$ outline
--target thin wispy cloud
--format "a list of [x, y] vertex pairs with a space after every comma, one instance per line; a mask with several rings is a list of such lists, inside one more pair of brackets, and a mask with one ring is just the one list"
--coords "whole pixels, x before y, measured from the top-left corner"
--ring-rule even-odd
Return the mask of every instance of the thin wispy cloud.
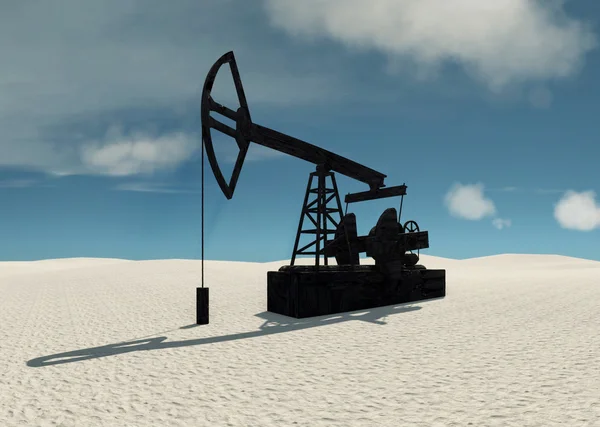
[[538, 194], [550, 194], [565, 193], [569, 190], [563, 189], [547, 189], [537, 188], [533, 190], [533, 191]]
[[486, 191], [491, 192], [515, 192], [521, 190], [521, 189], [515, 186], [504, 186], [506, 187], [492, 188], [486, 189]]
[[81, 156], [82, 162], [87, 172], [97, 174], [115, 176], [122, 176], [153, 173], [154, 171], [174, 168], [190, 158], [201, 146], [198, 137], [191, 137], [182, 133], [176, 133], [154, 137], [141, 133], [137, 133], [130, 135], [123, 135], [119, 129], [112, 129], [104, 141], [96, 141], [85, 144], [81, 149]]
[[496, 192], [515, 193], [519, 193], [536, 194], [543, 195], [564, 193], [569, 190], [566, 189], [540, 188], [522, 187], [510, 186], [505, 187], [491, 188], [486, 188], [486, 192]]
[[550, 107], [553, 101], [553, 96], [551, 92], [548, 88], [542, 87], [536, 87], [530, 91], [528, 95], [528, 99], [532, 106], [539, 109], [546, 109]]
[[152, 193], [177, 194], [195, 194], [201, 192], [199, 190], [171, 187], [165, 184], [156, 183], [138, 182], [131, 182], [127, 183], [123, 183], [116, 186], [112, 189], [119, 191], [128, 191], [133, 192]]
[[510, 219], [494, 218], [492, 221], [492, 225], [499, 230], [503, 229], [508, 228], [512, 225], [512, 221]]
[[11, 179], [9, 180], [0, 180], [0, 188], [22, 188], [31, 187], [39, 183], [38, 182], [38, 181], [30, 179]]

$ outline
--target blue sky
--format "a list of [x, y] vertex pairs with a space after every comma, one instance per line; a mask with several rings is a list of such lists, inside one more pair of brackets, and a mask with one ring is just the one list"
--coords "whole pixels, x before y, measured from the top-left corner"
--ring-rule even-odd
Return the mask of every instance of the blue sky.
[[[106, 257], [139, 259], [200, 258], [200, 93], [208, 69], [225, 51], [235, 51], [253, 121], [343, 155], [388, 175], [386, 185], [408, 185], [402, 220], [414, 219], [431, 234], [428, 254], [452, 258], [465, 258], [504, 253], [551, 253], [600, 260], [600, 187], [598, 123], [600, 99], [599, 2], [592, 0], [549, 1], [405, 0], [289, 0], [121, 1], [86, 2], [67, 0], [53, 3], [1, 2], [0, 34], [0, 260], [28, 260], [67, 257]], [[206, 255], [207, 259], [261, 261], [288, 259], [291, 253], [307, 179], [314, 165], [252, 145], [232, 201], [224, 199], [208, 167], [206, 173]], [[385, 208], [398, 206], [396, 198], [353, 205], [360, 234], [368, 232]], [[229, 106], [236, 107], [230, 79], [224, 72], [218, 78], [213, 98]], [[231, 170], [232, 142], [214, 136], [224, 170]], [[366, 190], [365, 185], [337, 175], [341, 194]]]

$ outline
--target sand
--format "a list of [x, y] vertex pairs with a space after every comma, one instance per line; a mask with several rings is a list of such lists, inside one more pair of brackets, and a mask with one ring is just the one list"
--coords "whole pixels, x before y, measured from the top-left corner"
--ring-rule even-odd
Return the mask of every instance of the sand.
[[422, 263], [431, 268], [447, 268], [447, 295], [445, 299], [300, 320], [266, 312], [266, 273], [287, 262], [264, 263], [206, 262], [206, 285], [210, 287], [210, 325], [195, 326], [195, 287], [200, 285], [200, 261], [183, 260], [140, 261], [77, 259], [0, 263], [0, 426], [261, 426], [282, 426], [600, 426], [600, 262], [545, 255], [507, 255], [466, 260], [450, 260], [423, 255]]

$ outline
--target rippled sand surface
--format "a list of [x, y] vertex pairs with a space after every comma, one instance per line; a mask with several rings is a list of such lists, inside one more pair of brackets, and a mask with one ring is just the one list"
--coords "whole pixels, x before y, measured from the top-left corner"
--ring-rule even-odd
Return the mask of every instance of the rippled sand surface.
[[206, 262], [206, 284], [210, 289], [210, 325], [195, 326], [195, 289], [200, 283], [200, 262], [184, 260], [140, 261], [79, 259], [0, 263], [0, 426], [309, 426], [313, 427], [384, 426], [600, 426], [600, 262], [544, 255], [504, 255], [460, 261], [421, 256], [427, 268], [447, 268], [447, 295], [445, 299], [317, 318], [298, 320], [266, 312], [266, 272], [286, 263]]

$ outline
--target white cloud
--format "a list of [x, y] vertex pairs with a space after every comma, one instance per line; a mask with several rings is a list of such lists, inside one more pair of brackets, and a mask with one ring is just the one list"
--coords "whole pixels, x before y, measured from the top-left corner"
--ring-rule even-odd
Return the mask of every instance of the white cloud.
[[[306, 37], [328, 37], [355, 49], [375, 49], [387, 54], [392, 62], [407, 56], [423, 68], [424, 75], [445, 63], [459, 63], [470, 73], [486, 83], [493, 89], [499, 89], [509, 83], [531, 80], [561, 78], [576, 72], [582, 63], [586, 53], [597, 46], [595, 36], [584, 23], [566, 15], [563, 6], [564, 0], [545, 1], [529, 0], [444, 0], [264, 0], [273, 25], [295, 36]], [[544, 106], [551, 102], [549, 92], [542, 90], [533, 93], [531, 103]]]
[[596, 201], [596, 193], [592, 191], [576, 192], [569, 189], [563, 196], [555, 206], [554, 213], [555, 218], [562, 228], [583, 231], [590, 231], [596, 228], [600, 228], [600, 206]]
[[499, 230], [501, 230], [505, 228], [509, 228], [512, 224], [512, 222], [510, 219], [494, 218], [492, 221], [493, 226]]
[[151, 193], [165, 193], [172, 194], [191, 193], [195, 194], [200, 192], [197, 190], [193, 190], [177, 188], [170, 188], [163, 184], [156, 183], [138, 182], [130, 182], [128, 183], [123, 183], [118, 185], [113, 189], [120, 191], [125, 191]]
[[194, 152], [200, 148], [200, 143], [197, 139], [191, 138], [184, 134], [178, 133], [153, 138], [143, 134], [136, 134], [129, 136], [125, 136], [113, 129], [105, 142], [94, 142], [86, 144], [81, 148], [81, 160], [87, 172], [106, 175], [121, 176], [155, 172], [156, 170], [172, 168], [189, 159]]
[[450, 214], [456, 217], [469, 220], [479, 220], [485, 217], [495, 214], [496, 210], [495, 206], [492, 200], [484, 197], [484, 187], [482, 183], [474, 184], [468, 184], [464, 185], [457, 183], [451, 187], [445, 197], [445, 202]]
[[[196, 113], [204, 78], [209, 68], [223, 53], [233, 49], [236, 53], [250, 108], [271, 105], [309, 104], [344, 93], [328, 71], [321, 71], [320, 64], [291, 56], [286, 49], [270, 49], [264, 24], [246, 20], [252, 6], [242, 0], [231, 1], [215, 0], [203, 1], [181, 0], [175, 5], [149, 0], [106, 0], [93, 6], [74, 0], [61, 0], [60, 14], [51, 4], [20, 2], [16, 7], [2, 7], [0, 15], [0, 150], [0, 167], [9, 166], [61, 174], [81, 173], [80, 143], [96, 135], [113, 114], [126, 123], [131, 112], [137, 129], [144, 129], [153, 124], [143, 119], [146, 111], [165, 111], [174, 114], [165, 121], [178, 125], [189, 118], [191, 101]], [[119, 156], [117, 147], [98, 156]], [[75, 134], [82, 129], [86, 132], [91, 128], [91, 132], [80, 139]], [[217, 93], [217, 99], [225, 104], [231, 100]], [[193, 127], [199, 122], [198, 114], [194, 113]], [[231, 93], [234, 85], [230, 80], [228, 88]]]

